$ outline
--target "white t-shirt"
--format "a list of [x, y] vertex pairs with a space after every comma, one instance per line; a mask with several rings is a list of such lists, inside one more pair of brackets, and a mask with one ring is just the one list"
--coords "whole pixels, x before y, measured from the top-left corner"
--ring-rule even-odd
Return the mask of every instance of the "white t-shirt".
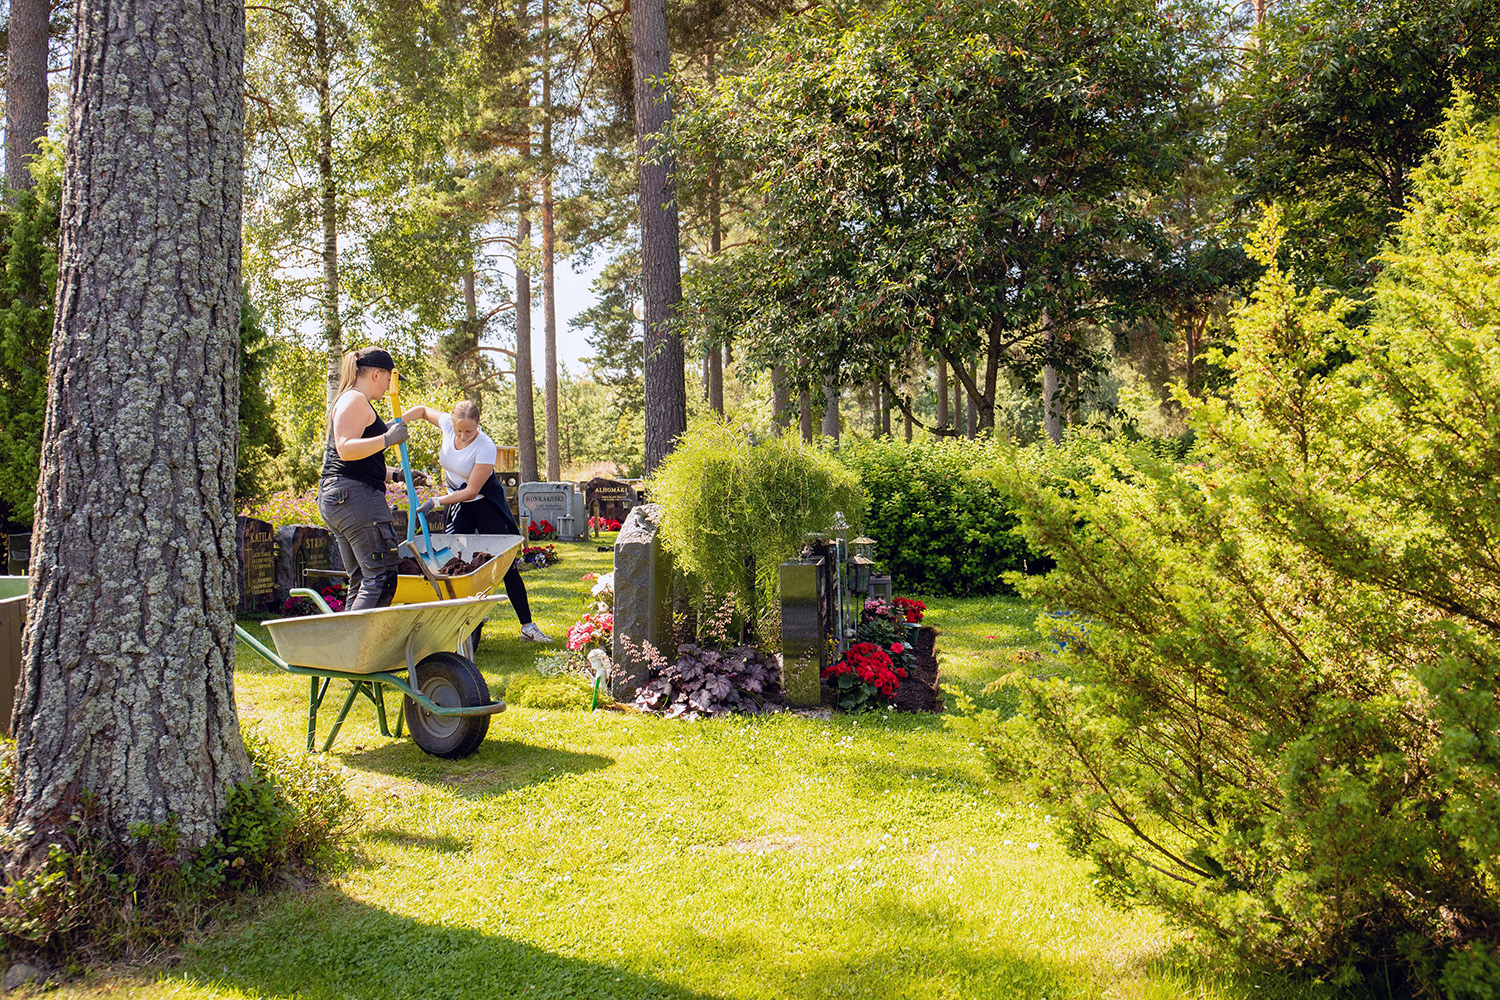
[[454, 423], [450, 413], [443, 413], [438, 417], [442, 436], [439, 458], [450, 491], [460, 489], [467, 483], [476, 464], [495, 465], [497, 460], [497, 448], [492, 439], [481, 430], [467, 446], [460, 448], [455, 447]]

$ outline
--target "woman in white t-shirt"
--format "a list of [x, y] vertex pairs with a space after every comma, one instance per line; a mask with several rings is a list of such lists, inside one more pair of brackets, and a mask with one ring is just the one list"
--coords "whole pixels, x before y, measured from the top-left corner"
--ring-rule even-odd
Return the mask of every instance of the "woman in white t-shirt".
[[[403, 415], [408, 420], [425, 419], [443, 431], [439, 458], [448, 492], [432, 500], [425, 501], [419, 510], [425, 514], [441, 508], [449, 508], [447, 527], [450, 533], [507, 534], [519, 535], [520, 531], [511, 515], [503, 484], [494, 473], [498, 450], [491, 438], [479, 429], [479, 407], [471, 401], [460, 401], [449, 414], [424, 406], [414, 406]], [[532, 620], [526, 589], [516, 559], [504, 577], [506, 593], [522, 624], [521, 637], [534, 642], [552, 642]], [[479, 635], [477, 628], [474, 635], [476, 648]]]

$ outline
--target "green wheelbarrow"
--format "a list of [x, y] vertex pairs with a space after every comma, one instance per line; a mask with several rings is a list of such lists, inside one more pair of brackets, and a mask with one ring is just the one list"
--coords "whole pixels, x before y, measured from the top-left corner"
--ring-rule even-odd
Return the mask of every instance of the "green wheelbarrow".
[[[455, 652], [503, 596], [479, 596], [333, 614], [317, 592], [298, 587], [289, 593], [311, 598], [323, 613], [301, 617], [269, 620], [264, 623], [276, 648], [274, 653], [241, 626], [234, 627], [238, 637], [263, 657], [287, 672], [310, 678], [307, 741], [308, 752], [314, 752], [317, 715], [332, 681], [347, 680], [352, 686], [321, 749], [328, 751], [354, 702], [362, 694], [375, 705], [381, 735], [401, 737], [404, 720], [418, 746], [428, 754], [451, 759], [466, 757], [476, 750], [487, 733], [491, 716], [505, 710], [504, 701], [491, 701], [486, 681], [471, 659]], [[388, 727], [384, 694], [388, 685], [404, 695], [393, 734]]]

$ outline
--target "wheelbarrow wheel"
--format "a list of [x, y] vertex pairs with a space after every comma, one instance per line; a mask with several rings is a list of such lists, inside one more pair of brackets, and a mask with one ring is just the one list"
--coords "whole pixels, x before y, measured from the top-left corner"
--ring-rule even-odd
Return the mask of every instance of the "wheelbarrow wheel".
[[[472, 661], [455, 653], [435, 652], [418, 662], [413, 684], [428, 699], [442, 707], [476, 706], [490, 703], [488, 687], [481, 673]], [[456, 716], [434, 715], [408, 697], [405, 701], [405, 713], [414, 740], [422, 750], [435, 756], [450, 759], [464, 758], [477, 750], [488, 731], [490, 716]]]

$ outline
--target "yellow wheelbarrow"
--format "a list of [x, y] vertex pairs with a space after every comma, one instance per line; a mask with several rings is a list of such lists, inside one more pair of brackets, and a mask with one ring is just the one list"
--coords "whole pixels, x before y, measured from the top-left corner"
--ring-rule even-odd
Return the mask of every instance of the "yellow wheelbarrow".
[[[265, 621], [275, 648], [274, 653], [241, 626], [235, 625], [238, 637], [263, 657], [289, 673], [310, 677], [307, 750], [313, 753], [318, 712], [333, 680], [348, 680], [352, 686], [321, 749], [330, 749], [354, 701], [362, 694], [375, 705], [381, 735], [401, 737], [404, 719], [419, 747], [429, 754], [455, 760], [476, 751], [488, 731], [490, 716], [505, 710], [504, 701], [492, 701], [484, 677], [470, 658], [454, 652], [503, 597], [482, 595], [334, 614], [316, 591], [298, 587], [290, 593], [311, 598], [320, 607], [321, 614]], [[388, 728], [384, 696], [387, 685], [404, 694], [394, 734]]]

